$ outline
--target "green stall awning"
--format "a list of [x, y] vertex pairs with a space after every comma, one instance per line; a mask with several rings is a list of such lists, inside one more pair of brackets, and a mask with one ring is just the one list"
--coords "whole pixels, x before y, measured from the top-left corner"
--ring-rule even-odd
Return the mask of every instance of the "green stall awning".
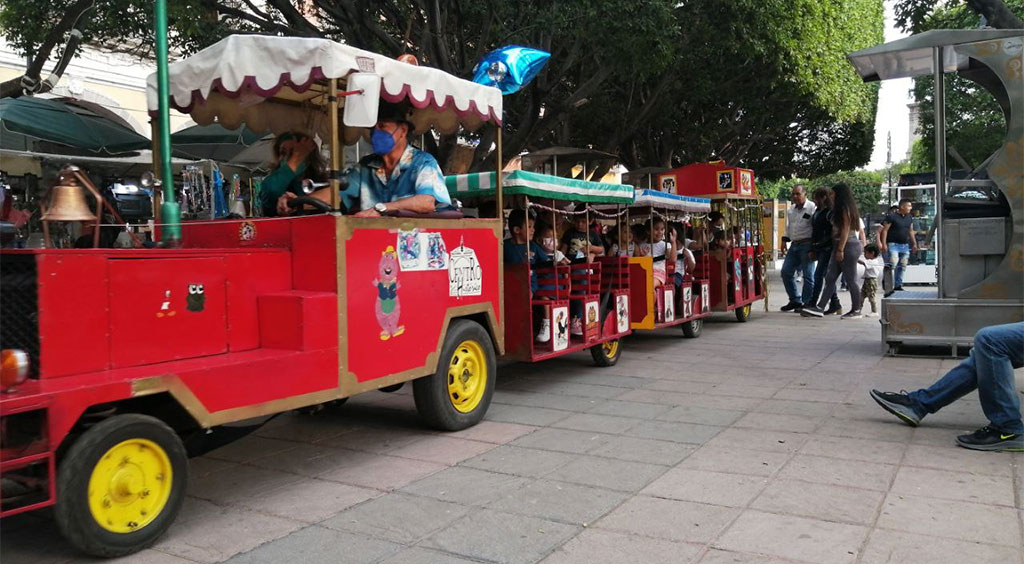
[[[634, 199], [634, 189], [631, 185], [601, 183], [553, 176], [544, 174], [518, 170], [503, 172], [503, 191], [505, 195], [525, 195], [530, 197], [593, 203], [632, 204]], [[449, 176], [444, 179], [451, 197], [462, 199], [492, 196], [496, 195], [496, 173], [491, 172]]]

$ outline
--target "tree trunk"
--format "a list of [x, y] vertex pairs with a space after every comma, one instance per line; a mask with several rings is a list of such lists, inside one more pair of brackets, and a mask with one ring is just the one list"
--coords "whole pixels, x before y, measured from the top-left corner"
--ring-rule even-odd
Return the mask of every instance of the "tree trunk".
[[1005, 4], [1002, 0], [967, 0], [967, 4], [976, 12], [985, 17], [990, 26], [999, 29], [1020, 29], [1024, 28], [1024, 22], [1013, 13]]
[[[69, 7], [64, 16], [42, 41], [37, 49], [31, 62], [23, 75], [0, 83], [0, 98], [13, 97], [20, 97], [25, 91], [25, 85], [40, 88], [42, 69], [59, 41], [70, 31], [76, 28], [83, 14], [93, 6], [95, 0], [79, 0]], [[70, 50], [70, 53], [65, 53], [59, 66], [54, 70], [54, 74], [59, 78], [77, 50], [80, 36], [74, 35], [69, 41], [65, 50]], [[44, 90], [34, 90], [33, 93], [38, 93]]]

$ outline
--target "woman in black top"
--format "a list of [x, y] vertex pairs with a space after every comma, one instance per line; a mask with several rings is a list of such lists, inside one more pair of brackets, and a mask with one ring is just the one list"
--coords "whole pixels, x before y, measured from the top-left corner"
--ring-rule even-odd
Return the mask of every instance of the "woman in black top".
[[859, 212], [851, 190], [844, 182], [833, 186], [834, 204], [832, 211], [832, 231], [834, 247], [833, 259], [830, 263], [826, 275], [826, 284], [816, 307], [802, 309], [801, 314], [808, 317], [823, 317], [825, 307], [836, 292], [836, 283], [841, 272], [848, 287], [852, 303], [850, 311], [843, 315], [843, 319], [853, 319], [862, 317], [860, 310], [861, 301], [859, 280], [857, 280], [857, 263], [863, 253], [861, 241], [861, 228]]

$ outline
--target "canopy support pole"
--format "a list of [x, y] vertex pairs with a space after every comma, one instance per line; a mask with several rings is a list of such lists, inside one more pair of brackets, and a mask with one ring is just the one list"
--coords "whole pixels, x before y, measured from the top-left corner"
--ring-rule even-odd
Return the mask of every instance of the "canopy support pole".
[[340, 139], [338, 122], [339, 112], [338, 85], [337, 79], [330, 79], [329, 86], [330, 151], [331, 169], [330, 181], [331, 195], [331, 206], [335, 211], [340, 209], [339, 180], [338, 175], [342, 166], [344, 149], [340, 145]]
[[[934, 124], [936, 173], [935, 174], [935, 212], [934, 225], [941, 229], [946, 188], [947, 169], [946, 158], [945, 86], [943, 63], [945, 46], [934, 47], [933, 56], [934, 80]], [[937, 281], [937, 297], [943, 298], [944, 265], [942, 259], [941, 249], [935, 253], [936, 259]]]
[[175, 246], [181, 241], [181, 215], [180, 206], [176, 201], [174, 194], [173, 175], [171, 164], [171, 145], [169, 123], [168, 45], [167, 32], [167, 7], [166, 0], [156, 0], [154, 13], [155, 43], [159, 108], [157, 119], [159, 134], [160, 173], [163, 185], [163, 198], [160, 217], [163, 224], [161, 230], [161, 241], [168, 246]]

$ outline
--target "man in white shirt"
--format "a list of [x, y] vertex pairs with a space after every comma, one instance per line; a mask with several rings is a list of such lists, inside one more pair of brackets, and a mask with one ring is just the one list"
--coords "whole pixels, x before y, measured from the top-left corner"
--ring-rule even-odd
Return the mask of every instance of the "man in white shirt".
[[[814, 263], [808, 255], [811, 249], [812, 227], [812, 217], [816, 208], [814, 203], [807, 200], [806, 189], [803, 185], [798, 185], [793, 188], [791, 197], [792, 205], [787, 212], [786, 234], [783, 238], [783, 251], [789, 245], [781, 271], [782, 280], [788, 296], [789, 302], [780, 309], [785, 312], [798, 310], [802, 305], [802, 297], [810, 297], [813, 291]], [[796, 285], [795, 277], [798, 270], [802, 272], [803, 279], [802, 292]]]

